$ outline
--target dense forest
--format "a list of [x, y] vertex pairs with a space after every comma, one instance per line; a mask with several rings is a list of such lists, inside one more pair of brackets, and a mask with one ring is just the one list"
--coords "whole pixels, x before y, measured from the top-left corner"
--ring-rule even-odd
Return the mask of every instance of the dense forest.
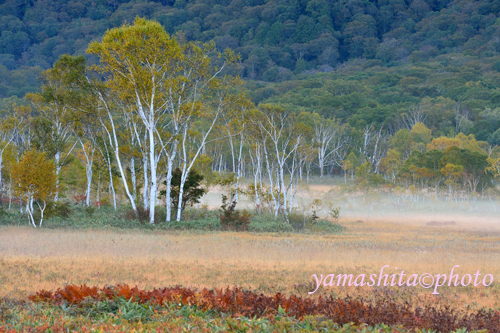
[[313, 110], [325, 116], [343, 119], [353, 126], [362, 127], [367, 124], [376, 123], [394, 127], [397, 116], [413, 105], [423, 104], [447, 110], [431, 118], [431, 128], [445, 134], [461, 131], [492, 143], [500, 143], [500, 132], [496, 133], [498, 112], [485, 112], [486, 108], [494, 110], [500, 101], [500, 55], [500, 4], [493, 0], [450, 0], [338, 1], [329, 0], [251, 1], [68, 1], [64, 0], [28, 1], [10, 1], [0, 4], [0, 97], [4, 98], [2, 105], [37, 89], [41, 71], [50, 68], [61, 54], [84, 55], [89, 42], [100, 38], [107, 29], [132, 21], [137, 16], [158, 20], [169, 33], [192, 41], [214, 41], [219, 51], [229, 47], [242, 56], [238, 74], [245, 78], [254, 103], [263, 101], [284, 104], [295, 110]]
[[[117, 201], [129, 201], [137, 214], [137, 206], [149, 207], [151, 222], [159, 199], [161, 182], [173, 183], [172, 175], [179, 172], [181, 184], [189, 183], [188, 174], [195, 171], [209, 184], [227, 185], [235, 203], [241, 190], [240, 177], [253, 180], [246, 194], [254, 197], [258, 208], [266, 205], [276, 214], [292, 210], [297, 186], [311, 176], [341, 175], [350, 193], [361, 194], [365, 202], [373, 190], [388, 191], [402, 200], [461, 201], [495, 197], [500, 169], [500, 4], [496, 1], [449, 0], [340, 1], [318, 0], [212, 2], [208, 1], [3, 1], [0, 6], [0, 98], [0, 183], [10, 206], [14, 197], [24, 191], [11, 186], [22, 169], [29, 176], [30, 160], [48, 158], [55, 167], [53, 199], [74, 197], [88, 205], [105, 202], [100, 193], [107, 187], [108, 203], [116, 207]], [[180, 220], [183, 185], [173, 190], [179, 198], [170, 202], [170, 184], [164, 197], [168, 213], [172, 202]], [[137, 46], [122, 32], [138, 33]], [[161, 68], [148, 66], [160, 60], [164, 62]], [[36, 201], [30, 193], [31, 212]], [[119, 68], [131, 71], [126, 76]]]
[[371, 65], [388, 66], [425, 61], [443, 54], [457, 53], [467, 56], [494, 57], [500, 50], [499, 2], [492, 0], [396, 0], [374, 1], [300, 0], [170, 1], [126, 1], [122, 0], [108, 1], [27, 0], [23, 1], [7, 0], [0, 4], [0, 47], [3, 84], [0, 94], [4, 97], [14, 95], [22, 97], [26, 91], [36, 85], [36, 72], [48, 68], [63, 54], [83, 54], [90, 41], [100, 38], [107, 29], [132, 21], [137, 16], [158, 20], [170, 34], [183, 34], [187, 40], [215, 41], [219, 50], [230, 48], [241, 54], [243, 66], [242, 75], [247, 78], [269, 81], [287, 80], [294, 74], [306, 71], [329, 72], [349, 60], [362, 58], [372, 60]]

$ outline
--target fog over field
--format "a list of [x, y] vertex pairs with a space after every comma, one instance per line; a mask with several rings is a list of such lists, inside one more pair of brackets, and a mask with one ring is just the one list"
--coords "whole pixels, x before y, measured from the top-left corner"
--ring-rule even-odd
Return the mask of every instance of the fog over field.
[[[441, 200], [430, 200], [424, 197], [417, 201], [410, 201], [409, 196], [405, 196], [405, 201], [393, 194], [377, 194], [372, 203], [371, 198], [365, 198], [359, 193], [355, 196], [349, 196], [344, 193], [341, 185], [325, 184], [317, 184], [318, 180], [310, 184], [303, 184], [297, 192], [294, 203], [296, 212], [307, 215], [311, 213], [311, 209], [315, 209], [318, 216], [329, 219], [329, 207], [340, 207], [342, 220], [368, 222], [386, 222], [418, 226], [437, 227], [445, 227], [451, 230], [489, 231], [500, 231], [500, 200], [496, 199], [486, 200], [448, 202]], [[207, 204], [210, 209], [216, 209], [220, 207], [221, 195], [225, 193], [223, 189], [215, 187], [202, 197], [197, 207]], [[252, 197], [242, 195], [239, 204], [240, 209], [255, 209], [255, 203]], [[314, 200], [321, 200], [318, 204], [314, 206]], [[330, 180], [325, 180], [327, 184]], [[397, 204], [399, 198], [400, 205]]]

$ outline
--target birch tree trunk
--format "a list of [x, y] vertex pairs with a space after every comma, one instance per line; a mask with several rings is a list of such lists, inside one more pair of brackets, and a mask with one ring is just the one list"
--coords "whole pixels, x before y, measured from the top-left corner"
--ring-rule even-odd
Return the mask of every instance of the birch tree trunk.
[[[10, 212], [11, 209], [12, 199], [12, 182], [13, 181], [9, 182], [9, 204], [8, 208]], [[12, 179], [12, 172], [10, 172], [10, 179]]]
[[[260, 146], [258, 143], [254, 145], [250, 145], [249, 155], [251, 160], [254, 182], [255, 198], [257, 211], [261, 211], [260, 203], [259, 188], [259, 174], [261, 170], [261, 157]], [[252, 152], [252, 148], [253, 147], [255, 152], [255, 156], [253, 156]]]
[[3, 186], [2, 178], [2, 174], [3, 158], [3, 151], [0, 151], [0, 190], [1, 190]]
[[117, 209], [116, 196], [114, 186], [113, 176], [112, 173], [112, 165], [111, 161], [110, 156], [106, 142], [104, 142], [104, 144], [106, 152], [106, 161], [108, 169], [110, 181], [110, 190], [112, 195], [113, 205], [115, 212]]
[[[154, 224], [154, 218], [156, 202], [157, 190], [157, 177], [156, 170], [157, 166], [155, 150], [154, 130], [150, 128], [149, 133], [149, 148], [150, 168], [151, 182], [149, 204], [150, 204], [149, 213], [150, 214], [149, 219], [150, 224]], [[150, 119], [151, 122], [154, 122], [154, 119]]]
[[58, 150], [55, 154], [55, 158], [54, 156], [56, 167], [56, 192], [54, 198], [54, 202], [58, 203], [59, 191], [59, 174], [61, 169], [60, 160], [60, 153]]
[[203, 150], [207, 141], [208, 137], [211, 133], [219, 117], [223, 111], [224, 105], [220, 99], [218, 105], [212, 120], [210, 126], [203, 135], [199, 143], [195, 153], [190, 162], [188, 162], [188, 155], [186, 143], [187, 138], [188, 134], [188, 127], [189, 123], [185, 123], [184, 126], [182, 142], [182, 152], [183, 164], [182, 173], [179, 191], [179, 195], [177, 211], [177, 221], [181, 220], [182, 211], [183, 193], [183, 188], [187, 179], [189, 173], [200, 154]]
[[[29, 218], [32, 224], [35, 228], [37, 227], [35, 222], [34, 219], [33, 215], [32, 204], [29, 204], [29, 202], [32, 202], [33, 198], [31, 197], [29, 197], [26, 204], [26, 210], [29, 216]], [[21, 208], [22, 206], [22, 199], [21, 201]]]
[[41, 215], [39, 226], [41, 229], [43, 222], [44, 216], [44, 212], [46, 208], [46, 203], [47, 202], [43, 201], [43, 205], [39, 205], [41, 204], [37, 201], [37, 204], [39, 207]]
[[273, 200], [274, 206], [274, 214], [276, 218], [278, 215], [278, 203], [276, 197], [274, 193], [273, 174], [273, 171], [269, 162], [268, 153], [267, 154], [267, 149], [264, 142], [263, 148], [264, 146], [264, 155], [265, 157], [267, 170], [270, 183], [270, 190], [271, 196]]
[[135, 159], [133, 155], [130, 159], [130, 164], [131, 176], [132, 186], [133, 186], [132, 190], [132, 194], [134, 201], [137, 201], [137, 183], [135, 165]]
[[86, 159], [86, 166], [85, 164], [87, 182], [86, 191], [86, 206], [90, 206], [90, 199], [91, 187], [93, 171], [92, 168], [93, 165], [95, 148], [94, 145], [89, 145], [89, 149], [87, 150], [80, 138], [79, 141], [82, 147], [82, 151]]
[[148, 207], [149, 203], [149, 180], [148, 173], [149, 169], [147, 156], [143, 154], [143, 176], [144, 180], [143, 191], [143, 206], [144, 208]]
[[99, 117], [99, 120], [102, 126], [105, 131], [108, 138], [108, 142], [113, 149], [117, 165], [119, 169], [123, 185], [128, 199], [135, 213], [136, 217], [138, 217], [137, 207], [133, 198], [130, 192], [128, 184], [126, 175], [121, 161], [119, 149], [119, 143], [116, 132], [116, 127], [113, 118], [112, 113], [105, 99], [102, 94], [99, 94], [99, 98], [102, 103], [104, 108], [106, 111], [107, 118], [109, 119], [109, 127], [111, 128], [111, 132], [106, 125], [103, 118]]
[[167, 157], [167, 166], [166, 189], [166, 222], [170, 222], [171, 220], [171, 185], [173, 166], [173, 162], [175, 159], [177, 151], [177, 142], [178, 141], [174, 140], [173, 145], [172, 154], [168, 154]]

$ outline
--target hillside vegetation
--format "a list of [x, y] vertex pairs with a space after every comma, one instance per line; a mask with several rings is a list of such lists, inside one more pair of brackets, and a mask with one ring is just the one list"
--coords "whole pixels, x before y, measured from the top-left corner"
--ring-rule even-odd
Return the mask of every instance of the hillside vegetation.
[[[119, 1], [93, 0], [74, 1], [62, 0], [6, 0], [0, 6], [0, 97], [23, 97], [26, 92], [35, 90], [41, 70], [49, 68], [63, 54], [84, 54], [89, 42], [100, 38], [106, 30], [131, 21], [137, 16], [158, 20], [170, 34], [184, 35], [187, 40], [209, 41], [214, 40], [219, 50], [230, 48], [241, 54], [242, 69], [240, 74], [247, 79], [270, 81], [283, 81], [306, 71], [330, 72], [354, 59], [367, 59], [363, 67], [381, 66], [386, 75], [373, 81], [392, 87], [405, 77], [409, 77], [397, 87], [410, 88], [402, 97], [388, 96], [382, 101], [368, 94], [360, 105], [349, 105], [348, 113], [356, 112], [353, 108], [366, 106], [367, 102], [386, 104], [413, 102], [420, 97], [447, 97], [457, 101], [464, 101], [464, 85], [468, 82], [477, 82], [480, 75], [489, 71], [491, 75], [475, 90], [484, 90], [481, 97], [474, 96], [470, 99], [487, 100], [492, 85], [499, 85], [495, 74], [500, 68], [500, 63], [496, 53], [500, 51], [500, 4], [493, 0], [386, 0], [382, 1], [292, 0], [275, 0], [267, 1], [251, 0], [217, 1], [205, 0]], [[414, 70], [408, 64], [428, 62], [428, 71]], [[442, 72], [438, 79], [429, 72]], [[406, 66], [390, 70], [384, 67]], [[357, 91], [365, 96], [366, 90]], [[444, 73], [454, 73], [451, 78]], [[424, 85], [430, 78], [432, 84]], [[476, 63], [469, 65], [472, 58]]]

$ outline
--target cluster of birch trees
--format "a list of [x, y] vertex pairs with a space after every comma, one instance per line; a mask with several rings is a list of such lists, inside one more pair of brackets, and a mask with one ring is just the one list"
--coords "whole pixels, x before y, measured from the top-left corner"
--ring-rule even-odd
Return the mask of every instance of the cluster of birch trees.
[[[117, 169], [125, 197], [136, 212], [138, 204], [149, 210], [150, 222], [154, 223], [155, 210], [158, 200], [160, 180], [166, 180], [166, 219], [181, 219], [184, 184], [191, 169], [201, 161], [209, 159], [213, 167], [222, 165], [222, 151], [219, 159], [210, 157], [218, 154], [218, 148], [226, 149], [230, 147], [232, 167], [235, 177], [232, 200], [238, 202], [239, 184], [246, 156], [250, 157], [255, 184], [255, 195], [258, 206], [262, 203], [264, 190], [263, 177], [267, 177], [270, 190], [266, 200], [272, 201], [275, 214], [292, 210], [298, 179], [305, 166], [310, 170], [311, 156], [317, 153], [320, 170], [341, 160], [348, 140], [341, 139], [339, 123], [333, 120], [326, 121], [315, 114], [312, 126], [306, 129], [297, 117], [276, 106], [263, 106], [258, 110], [237, 89], [239, 78], [229, 75], [231, 66], [239, 59], [228, 50], [223, 54], [215, 52], [214, 45], [180, 41], [171, 38], [158, 23], [138, 18], [133, 25], [126, 25], [108, 31], [100, 42], [91, 43], [87, 51], [90, 61], [83, 57], [61, 56], [51, 69], [44, 72], [41, 92], [25, 96], [30, 106], [14, 108], [10, 118], [3, 121], [1, 153], [10, 145], [15, 148], [16, 159], [34, 146], [54, 158], [58, 183], [61, 169], [76, 146], [84, 157], [87, 184], [85, 194], [86, 205], [90, 205], [94, 161], [99, 156], [105, 162], [109, 175], [109, 191], [115, 209], [117, 200], [113, 170]], [[173, 167], [179, 167], [182, 171], [177, 212], [171, 213], [170, 187]], [[315, 151], [306, 142], [314, 139], [319, 149]], [[57, 183], [54, 201], [58, 201], [59, 187]], [[142, 180], [143, 188], [138, 190], [138, 179]]]
[[[215, 52], [213, 44], [203, 44], [179, 42], [169, 36], [159, 23], [138, 18], [133, 25], [126, 25], [108, 31], [100, 42], [91, 43], [87, 51], [96, 62], [90, 65], [84, 57], [62, 56], [51, 69], [44, 73], [42, 92], [26, 96], [33, 112], [42, 116], [48, 125], [46, 140], [50, 144], [57, 168], [57, 176], [63, 164], [63, 152], [70, 154], [69, 144], [80, 144], [86, 160], [87, 187], [86, 200], [89, 205], [93, 162], [98, 152], [104, 157], [110, 174], [110, 188], [116, 208], [116, 199], [112, 171], [114, 165], [118, 169], [125, 194], [133, 209], [137, 212], [136, 173], [136, 160], [138, 150], [144, 178], [143, 204], [150, 211], [150, 222], [154, 223], [156, 200], [158, 193], [158, 177], [166, 168], [167, 192], [168, 199], [173, 162], [177, 159], [183, 171], [181, 181], [177, 220], [181, 218], [182, 191], [187, 175], [204, 148], [215, 125], [235, 101], [234, 87], [239, 83], [238, 79], [223, 73], [226, 66], [237, 59], [229, 52], [220, 55]], [[24, 125], [19, 119], [10, 132], [2, 131], [6, 138], [3, 150], [14, 140], [30, 145], [38, 124]], [[167, 221], [171, 218], [169, 201], [167, 199]], [[167, 165], [165, 169], [159, 170], [160, 162]], [[204, 125], [197, 127], [192, 124], [201, 121]], [[130, 170], [130, 176], [126, 173], [127, 163]], [[27, 149], [17, 149], [20, 154]], [[54, 200], [59, 200], [56, 192]]]

